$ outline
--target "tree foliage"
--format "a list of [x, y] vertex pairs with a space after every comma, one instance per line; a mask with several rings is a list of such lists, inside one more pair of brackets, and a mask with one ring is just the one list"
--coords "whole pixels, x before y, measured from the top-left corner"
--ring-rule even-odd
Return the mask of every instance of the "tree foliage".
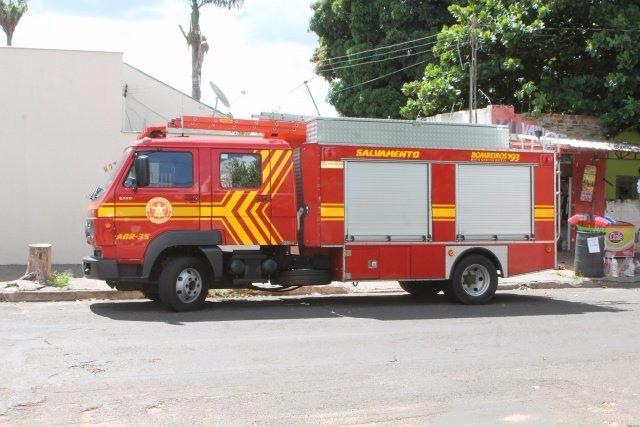
[[319, 36], [320, 44], [312, 59], [316, 66], [316, 72], [330, 82], [328, 100], [341, 115], [368, 117], [399, 117], [400, 108], [405, 104], [406, 99], [401, 90], [403, 83], [419, 78], [426, 62], [432, 59], [431, 51], [436, 35], [444, 23], [454, 23], [453, 19], [446, 9], [452, 0], [373, 0], [369, 1], [345, 0], [317, 0], [311, 5], [314, 12], [310, 22], [310, 29]]
[[188, 47], [192, 50], [192, 97], [199, 101], [201, 97], [201, 74], [204, 57], [209, 49], [209, 45], [205, 36], [201, 33], [200, 26], [200, 8], [206, 5], [212, 5], [216, 7], [231, 9], [235, 7], [239, 8], [243, 6], [245, 0], [187, 0], [191, 8], [190, 28], [189, 32], [185, 32], [181, 25], [180, 29], [187, 42]]
[[0, 0], [0, 25], [5, 33], [6, 37], [7, 46], [12, 46], [13, 35], [18, 23], [22, 16], [28, 10], [28, 5], [26, 0], [19, 0], [15, 1], [11, 0], [6, 1], [4, 0]]
[[254, 188], [260, 186], [261, 182], [261, 164], [256, 158], [244, 159], [236, 157], [229, 160], [226, 166], [228, 170], [228, 187], [239, 188]]
[[640, 4], [635, 0], [475, 0], [464, 6], [452, 5], [449, 9], [458, 23], [442, 29], [433, 53], [439, 61], [427, 65], [421, 80], [405, 84], [403, 91], [410, 98], [402, 109], [402, 115], [411, 118], [421, 115], [429, 115], [468, 107], [469, 79], [470, 37], [475, 36], [480, 43], [477, 54], [478, 108], [490, 103], [514, 105], [518, 112], [579, 114], [600, 116], [607, 130], [613, 132], [640, 124], [640, 76], [638, 72], [640, 56]]

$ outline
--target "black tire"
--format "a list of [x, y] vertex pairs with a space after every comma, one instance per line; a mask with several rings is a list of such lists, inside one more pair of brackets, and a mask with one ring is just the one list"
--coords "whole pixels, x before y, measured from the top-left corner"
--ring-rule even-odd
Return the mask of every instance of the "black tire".
[[469, 255], [460, 260], [456, 265], [453, 272], [451, 281], [444, 287], [445, 295], [452, 301], [470, 305], [475, 305], [488, 303], [493, 297], [497, 289], [498, 279], [496, 267], [492, 262], [482, 255]]
[[435, 281], [399, 281], [399, 284], [402, 289], [413, 296], [421, 298], [431, 298], [438, 294], [442, 290], [446, 283], [446, 281], [442, 280]]
[[145, 289], [141, 291], [144, 297], [145, 298], [155, 302], [161, 302], [159, 292], [157, 287], [146, 287]]
[[271, 279], [271, 283], [276, 285], [287, 286], [327, 285], [331, 283], [331, 270], [303, 269], [297, 270], [280, 271]]
[[179, 257], [169, 261], [160, 274], [158, 285], [160, 299], [167, 307], [179, 312], [196, 310], [203, 307], [208, 291], [208, 286], [210, 274], [206, 265], [201, 259], [190, 257]]

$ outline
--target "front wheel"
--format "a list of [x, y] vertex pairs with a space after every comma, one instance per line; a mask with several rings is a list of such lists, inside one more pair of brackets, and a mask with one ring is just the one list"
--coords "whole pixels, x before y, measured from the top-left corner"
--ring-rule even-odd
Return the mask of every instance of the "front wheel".
[[469, 255], [460, 260], [453, 272], [451, 280], [444, 289], [446, 297], [454, 301], [469, 305], [478, 304], [484, 304], [490, 301], [497, 290], [498, 280], [496, 268], [492, 262], [482, 255]]
[[160, 274], [158, 285], [160, 300], [167, 306], [175, 311], [190, 311], [200, 309], [204, 304], [208, 291], [208, 285], [209, 273], [206, 265], [201, 259], [190, 257], [181, 257], [169, 261]]

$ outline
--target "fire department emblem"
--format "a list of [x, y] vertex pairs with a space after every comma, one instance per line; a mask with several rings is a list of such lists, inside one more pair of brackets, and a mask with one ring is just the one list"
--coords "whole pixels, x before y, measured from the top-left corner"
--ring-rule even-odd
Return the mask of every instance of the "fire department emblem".
[[149, 220], [153, 223], [158, 224], [162, 224], [166, 222], [171, 218], [172, 214], [172, 206], [170, 202], [166, 199], [161, 197], [155, 197], [148, 202], [146, 206], [146, 215]]

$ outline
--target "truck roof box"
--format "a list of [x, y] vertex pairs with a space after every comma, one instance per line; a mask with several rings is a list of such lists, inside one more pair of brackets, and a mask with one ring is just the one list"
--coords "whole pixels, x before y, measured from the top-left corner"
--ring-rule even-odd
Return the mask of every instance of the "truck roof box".
[[509, 150], [509, 132], [506, 126], [474, 124], [442, 123], [436, 122], [355, 118], [330, 118], [318, 117], [307, 121], [307, 143], [316, 143], [324, 145], [367, 146], [377, 146], [407, 148], [477, 149]]

